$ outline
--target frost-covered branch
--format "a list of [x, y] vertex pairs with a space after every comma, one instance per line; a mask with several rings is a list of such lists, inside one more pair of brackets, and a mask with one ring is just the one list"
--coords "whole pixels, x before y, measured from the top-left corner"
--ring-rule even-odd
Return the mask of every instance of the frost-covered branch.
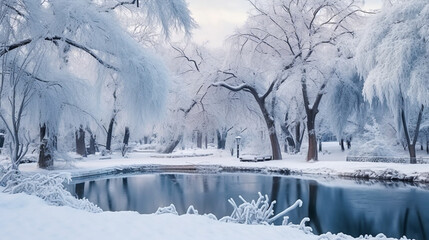
[[[171, 45], [172, 48], [177, 51], [180, 55], [179, 57], [184, 58], [189, 62], [191, 62], [194, 66], [197, 71], [200, 72], [199, 64], [195, 61], [197, 60], [192, 59], [189, 57], [187, 55], [183, 49], [181, 49], [178, 47]], [[200, 54], [199, 56], [201, 57]]]
[[[53, 36], [55, 37], [48, 37], [44, 38], [45, 40], [54, 42], [55, 41], [63, 41], [87, 53], [104, 66], [109, 69], [112, 69], [116, 71], [120, 70], [116, 67], [106, 62], [102, 59], [92, 50], [87, 47], [72, 40], [67, 38], [63, 38], [58, 36]], [[13, 50], [31, 43], [34, 39], [26, 39], [16, 43], [5, 46], [2, 46], [0, 52], [0, 57], [9, 52]]]
[[232, 222], [246, 224], [264, 224], [264, 225], [272, 223], [292, 210], [302, 206], [302, 201], [298, 200], [291, 206], [283, 211], [274, 216], [274, 212], [273, 208], [275, 203], [275, 201], [270, 202], [268, 197], [266, 194], [265, 196], [258, 192], [259, 198], [255, 201], [254, 199], [250, 202], [246, 201], [243, 197], [239, 196], [243, 203], [238, 206], [232, 198], [228, 200], [234, 209], [231, 215], [226, 217], [221, 218], [219, 221], [228, 222]]
[[[302, 202], [299, 198], [296, 202], [286, 209], [275, 215], [273, 209], [276, 201], [270, 202], [267, 195], [262, 195], [259, 191], [257, 200], [247, 201], [242, 196], [238, 196], [242, 202], [239, 206], [231, 197], [228, 201], [233, 206], [233, 211], [230, 216], [224, 216], [218, 220], [215, 215], [210, 213], [204, 215], [214, 220], [222, 222], [229, 222], [242, 224], [259, 225], [266, 225], [273, 224], [277, 220], [284, 216], [283, 226], [284, 225], [295, 227], [307, 233], [311, 233], [311, 228], [304, 225], [310, 220], [307, 217], [302, 220], [299, 225], [292, 225], [287, 222], [288, 217], [284, 217], [287, 213], [297, 208], [302, 206]], [[170, 206], [157, 208], [159, 209], [154, 214], [170, 214], [179, 215], [174, 205], [172, 203]], [[186, 212], [186, 214], [198, 215], [198, 211], [191, 205]]]
[[[121, 6], [128, 5], [134, 5], [135, 3], [138, 8], [139, 6], [139, 1], [137, 0], [131, 0], [133, 1], [123, 1], [119, 2], [115, 5], [114, 6], [107, 8], [109, 9], [105, 11], [107, 12], [111, 10], [113, 10]], [[136, 2], [136, 1], [137, 1], [137, 5]]]
[[1, 57], [8, 52], [20, 47], [24, 46], [32, 42], [32, 39], [26, 39], [21, 41], [8, 45], [1, 46], [0, 54], [0, 58]]
[[246, 89], [250, 89], [248, 88], [251, 87], [244, 83], [237, 86], [233, 86], [228, 84], [224, 82], [216, 82], [212, 84], [212, 86], [219, 87], [223, 87], [229, 90], [236, 92]]

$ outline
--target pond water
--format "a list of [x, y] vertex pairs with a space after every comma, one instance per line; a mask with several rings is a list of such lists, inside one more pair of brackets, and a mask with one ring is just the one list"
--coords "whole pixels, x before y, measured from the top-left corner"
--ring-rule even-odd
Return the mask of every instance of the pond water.
[[420, 240], [429, 239], [429, 191], [422, 188], [407, 186], [402, 183], [361, 182], [350, 180], [323, 181], [323, 183], [314, 180], [302, 179], [290, 176], [279, 176], [243, 173], [200, 174], [168, 173], [154, 173], [79, 182], [75, 181], [65, 187], [79, 198], [85, 197], [106, 211], [137, 211], [144, 214], [153, 213], [160, 207], [174, 204], [179, 214], [185, 213], [189, 205], [193, 205], [200, 213], [214, 213], [218, 218], [232, 214], [232, 208], [227, 200], [232, 197], [239, 204], [238, 195], [242, 196], [247, 200], [258, 199], [257, 193], [267, 194], [271, 200], [276, 200], [275, 213], [282, 211], [299, 199], [303, 199], [303, 206], [289, 213], [289, 221], [298, 224], [303, 217], [310, 217], [310, 225], [316, 234], [329, 232], [336, 233], [342, 232], [356, 237], [365, 234], [375, 235], [381, 232], [390, 237], [398, 238], [404, 235]]

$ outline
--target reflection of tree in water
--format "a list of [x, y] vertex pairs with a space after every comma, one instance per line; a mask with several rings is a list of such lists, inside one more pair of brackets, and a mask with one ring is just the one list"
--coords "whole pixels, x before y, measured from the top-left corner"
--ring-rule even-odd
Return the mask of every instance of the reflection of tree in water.
[[91, 201], [99, 204], [96, 205], [101, 205], [102, 201], [101, 203], [100, 195], [98, 193], [97, 195], [98, 189], [95, 181], [90, 181], [88, 185], [88, 191], [87, 198]]
[[132, 208], [131, 203], [131, 194], [128, 182], [128, 178], [124, 177], [126, 178], [122, 178], [122, 186], [123, 194], [126, 198], [126, 209], [130, 209]]
[[110, 211], [114, 210], [113, 207], [112, 200], [113, 202], [113, 197], [111, 193], [111, 189], [112, 190], [110, 187], [111, 183], [110, 184], [110, 179], [107, 179], [105, 182], [106, 190], [106, 194], [108, 210]]
[[270, 200], [273, 201], [274, 201], [275, 199], [276, 203], [274, 206], [274, 213], [277, 213], [283, 210], [284, 209], [279, 209], [280, 205], [278, 203], [281, 201], [279, 197], [280, 188], [281, 178], [278, 176], [273, 176], [272, 179], [271, 195]]
[[[334, 233], [343, 232], [355, 236], [363, 234], [370, 234], [374, 235], [383, 232], [392, 237], [400, 237], [405, 234], [408, 238], [423, 239], [428, 239], [429, 208], [427, 204], [429, 193], [421, 190], [387, 188], [338, 186], [327, 186], [312, 180], [305, 180], [280, 176], [249, 175], [243, 174], [161, 174], [142, 177], [134, 176], [129, 178], [121, 178], [80, 183], [69, 187], [80, 198], [85, 197], [105, 210], [137, 210], [142, 213], [152, 213], [159, 207], [174, 203], [179, 213], [184, 213], [189, 205], [195, 205], [201, 214], [211, 212], [221, 217], [231, 213], [227, 198], [233, 197], [237, 200], [238, 194], [249, 200], [253, 200], [259, 190], [262, 194], [269, 194], [271, 200], [277, 200], [274, 211], [277, 213], [291, 205], [298, 198], [304, 200], [304, 206], [289, 213], [290, 221], [296, 224], [304, 217], [310, 217], [310, 225], [316, 234], [329, 231]], [[113, 209], [119, 205], [122, 209]], [[281, 220], [275, 223], [281, 224]]]
[[418, 239], [428, 239], [427, 237], [426, 230], [424, 226], [425, 226], [421, 216], [420, 211], [417, 210], [416, 212], [417, 214], [419, 225], [419, 226], [421, 230], [420, 232], [422, 236], [423, 237]]
[[318, 196], [318, 184], [314, 182], [310, 182], [309, 185], [309, 204], [308, 209], [309, 217], [311, 221], [312, 225], [312, 227], [317, 233], [321, 233], [323, 232], [321, 223], [319, 217], [317, 206]]
[[82, 199], [84, 197], [85, 183], [83, 182], [81, 183], [79, 183], [75, 185], [75, 193], [77, 197], [77, 198]]
[[406, 208], [402, 218], [401, 219], [399, 229], [401, 229], [400, 236], [406, 236], [410, 238], [421, 239], [427, 239], [427, 235], [424, 222], [422, 218], [421, 213], [417, 204], [418, 201], [420, 200], [418, 194], [417, 196], [416, 191], [417, 190], [413, 189], [408, 193], [406, 201], [410, 205]]
[[[160, 175], [162, 180], [161, 183], [162, 190], [168, 192], [167, 196], [166, 194], [162, 195], [165, 197], [169, 197], [172, 204], [173, 203], [174, 203], [177, 210], [178, 211], [182, 213], [185, 211], [186, 206], [184, 198], [185, 196], [184, 191], [181, 185], [180, 181], [178, 181], [176, 174], [164, 174]], [[180, 175], [183, 176], [185, 175]]]

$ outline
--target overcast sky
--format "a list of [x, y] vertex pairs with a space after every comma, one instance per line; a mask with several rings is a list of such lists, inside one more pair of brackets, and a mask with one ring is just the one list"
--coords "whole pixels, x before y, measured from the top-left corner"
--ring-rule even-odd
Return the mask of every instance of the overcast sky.
[[[221, 47], [225, 38], [233, 33], [235, 29], [243, 24], [247, 18], [247, 13], [250, 9], [250, 6], [247, 0], [187, 0], [190, 9], [194, 18], [200, 27], [193, 31], [193, 38], [198, 43], [203, 43], [207, 42], [208, 46], [213, 48], [217, 47]], [[380, 8], [382, 4], [382, 0], [366, 0], [365, 7], [367, 9], [375, 9]]]

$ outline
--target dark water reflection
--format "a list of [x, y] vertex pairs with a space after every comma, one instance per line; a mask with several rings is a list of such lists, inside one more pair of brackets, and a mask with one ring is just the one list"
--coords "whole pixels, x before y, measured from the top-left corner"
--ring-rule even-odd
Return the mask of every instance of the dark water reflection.
[[338, 233], [342, 232], [356, 237], [363, 234], [370, 234], [375, 235], [382, 232], [391, 237], [399, 237], [406, 235], [410, 238], [422, 240], [429, 239], [429, 191], [413, 187], [404, 187], [386, 186], [379, 184], [369, 186], [357, 184], [352, 181], [337, 183], [321, 184], [316, 181], [289, 177], [239, 173], [235, 174], [171, 174], [149, 174], [84, 182], [68, 185], [68, 190], [80, 198], [84, 197], [100, 206], [103, 210], [112, 211], [137, 211], [141, 213], [153, 213], [161, 206], [167, 206], [173, 203], [180, 215], [185, 213], [189, 205], [193, 205], [201, 213], [214, 213], [218, 218], [229, 214], [233, 211], [226, 199], [233, 197], [239, 204], [238, 195], [242, 195], [246, 200], [257, 199], [257, 191], [268, 195], [272, 200], [276, 200], [275, 212], [279, 212], [295, 202], [298, 198], [304, 201], [303, 207], [290, 213], [290, 221], [297, 224], [304, 217], [311, 217], [310, 225], [316, 234], [328, 232]]

